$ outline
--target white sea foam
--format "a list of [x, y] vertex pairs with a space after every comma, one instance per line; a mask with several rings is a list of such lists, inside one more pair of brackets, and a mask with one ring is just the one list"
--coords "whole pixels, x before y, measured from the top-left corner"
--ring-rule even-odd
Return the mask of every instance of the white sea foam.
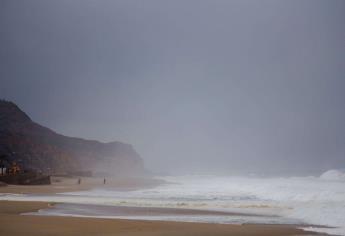
[[320, 176], [321, 179], [330, 180], [341, 181], [345, 181], [345, 170], [331, 170], [327, 171]]
[[[284, 178], [257, 178], [202, 176], [179, 176], [177, 177], [165, 177], [164, 179], [172, 183], [159, 186], [155, 188], [131, 191], [119, 191], [100, 189], [88, 191], [58, 194], [52, 196], [36, 195], [0, 195], [0, 199], [17, 200], [28, 200], [65, 202], [120, 206], [165, 207], [218, 210], [232, 212], [264, 214], [267, 218], [249, 218], [245, 216], [234, 219], [219, 216], [215, 217], [205, 216], [198, 217], [166, 216], [128, 216], [123, 218], [148, 219], [165, 219], [181, 221], [215, 222], [222, 223], [250, 222], [255, 223], [271, 223], [272, 215], [281, 216], [273, 223], [295, 223], [330, 226], [335, 228], [313, 228], [314, 230], [341, 235], [345, 235], [345, 182], [338, 178], [336, 180], [322, 177]], [[118, 216], [112, 218], [121, 218]]]

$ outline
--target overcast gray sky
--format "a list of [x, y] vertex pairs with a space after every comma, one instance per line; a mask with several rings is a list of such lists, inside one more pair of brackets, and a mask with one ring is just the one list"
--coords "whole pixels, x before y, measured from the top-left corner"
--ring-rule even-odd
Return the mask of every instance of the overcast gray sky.
[[65, 135], [108, 141], [118, 140], [131, 143], [144, 159], [148, 168], [155, 170], [184, 172], [207, 171], [223, 173], [246, 172], [300, 172], [321, 171], [345, 166], [345, 1], [312, 0], [308, 1], [260, 1], [182, 0], [178, 1], [130, 0], [117, 1], [65, 0], [54, 1], [40, 0], [0, 0], [0, 97], [14, 101], [37, 122]]

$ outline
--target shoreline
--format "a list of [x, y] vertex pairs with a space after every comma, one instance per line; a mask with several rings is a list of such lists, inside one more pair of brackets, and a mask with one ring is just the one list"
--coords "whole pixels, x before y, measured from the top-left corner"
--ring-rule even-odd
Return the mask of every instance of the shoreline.
[[210, 235], [214, 236], [227, 235], [235, 235], [242, 236], [255, 235], [259, 236], [306, 235], [325, 235], [298, 229], [299, 226], [285, 225], [272, 225], [250, 224], [239, 225], [227, 224], [199, 223], [160, 221], [138, 220], [110, 219], [91, 218], [58, 216], [48, 216], [20, 215], [23, 213], [34, 212], [43, 209], [54, 207], [52, 203], [44, 202], [30, 202], [0, 201], [0, 220], [3, 224], [0, 228], [0, 235], [11, 235], [15, 236], [20, 235], [65, 235], [123, 235], [134, 236], [139, 235], [143, 236], [154, 235], [170, 236], [175, 235]]
[[[69, 209], [68, 204], [73, 205], [78, 205], [78, 203], [67, 203], [56, 201], [31, 201], [23, 200], [17, 201], [16, 200], [0, 200], [0, 222], [7, 222], [6, 226], [0, 229], [0, 235], [73, 235], [107, 235], [111, 234], [142, 235], [229, 235], [265, 235], [269, 236], [280, 235], [328, 235], [304, 230], [313, 225], [279, 224], [253, 224], [249, 223], [241, 224], [229, 224], [213, 222], [206, 223], [202, 222], [184, 220], [180, 221], [168, 220], [163, 216], [171, 215], [196, 216], [200, 215], [209, 216], [225, 215], [232, 216], [253, 216], [260, 217], [260, 215], [235, 213], [207, 210], [197, 210], [178, 208], [140, 207], [116, 206], [108, 207], [86, 204], [88, 211], [94, 214], [90, 216], [73, 214], [73, 209], [71, 209], [72, 214], [61, 215], [37, 214], [33, 213], [40, 210], [43, 212], [50, 209], [58, 210], [59, 207], [65, 205], [65, 209]], [[164, 180], [149, 178], [142, 179], [134, 178], [107, 178], [107, 184], [103, 185], [103, 178], [87, 177], [82, 178], [82, 183], [78, 185], [78, 177], [53, 177], [52, 185], [40, 185], [34, 186], [16, 185], [0, 186], [0, 194], [52, 194], [68, 192], [83, 191], [96, 188], [104, 188], [114, 190], [126, 191], [149, 188], [164, 184], [170, 184]], [[93, 211], [103, 207], [107, 208], [120, 217], [97, 217]], [[47, 229], [43, 232], [41, 228], [32, 225], [46, 224], [54, 230]], [[146, 233], [140, 234], [136, 231], [144, 227]], [[104, 224], [105, 230], [100, 230], [98, 224]], [[144, 216], [148, 216], [148, 219], [138, 218], [134, 216]], [[16, 234], [17, 230], [25, 229], [25, 233], [23, 232]], [[59, 227], [63, 228], [68, 225], [67, 229], [63, 232]], [[87, 224], [89, 231], [82, 230]], [[97, 228], [101, 234], [94, 232]], [[103, 216], [107, 216], [109, 212], [105, 212]], [[128, 218], [124, 217], [127, 213], [130, 217]], [[78, 234], [71, 234], [72, 231]], [[156, 216], [155, 219], [149, 217]], [[118, 227], [113, 227], [114, 223]]]
[[48, 185], [12, 185], [0, 186], [0, 193], [17, 194], [51, 194], [58, 193], [71, 192], [84, 191], [99, 187], [124, 191], [155, 187], [162, 184], [167, 184], [164, 180], [146, 177], [147, 178], [140, 178], [128, 177], [116, 178], [118, 177], [107, 178], [107, 183], [103, 185], [103, 178], [91, 177], [81, 177], [81, 184], [78, 184], [78, 177], [64, 177], [52, 176], [51, 179], [52, 184]]

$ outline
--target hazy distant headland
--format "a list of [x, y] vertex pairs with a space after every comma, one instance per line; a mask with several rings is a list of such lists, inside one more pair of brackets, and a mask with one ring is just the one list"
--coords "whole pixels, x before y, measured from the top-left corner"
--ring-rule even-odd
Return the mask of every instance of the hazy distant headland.
[[64, 136], [36, 123], [15, 104], [9, 101], [0, 100], [0, 156], [8, 163], [16, 162], [24, 169], [39, 171], [48, 174], [64, 174], [70, 172], [91, 171], [94, 173], [99, 173], [111, 175], [141, 175], [145, 173], [143, 161], [139, 155], [131, 145], [119, 142], [104, 143], [97, 141]]

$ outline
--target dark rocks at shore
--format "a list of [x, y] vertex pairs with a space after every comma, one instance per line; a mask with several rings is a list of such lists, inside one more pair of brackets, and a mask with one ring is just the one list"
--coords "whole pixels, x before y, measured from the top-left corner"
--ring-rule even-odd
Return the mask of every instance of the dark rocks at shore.
[[47, 185], [51, 184], [50, 176], [44, 175], [38, 173], [32, 172], [28, 172], [26, 173], [21, 173], [14, 175], [10, 175], [0, 176], [0, 181], [6, 183], [6, 184], [25, 185]]

